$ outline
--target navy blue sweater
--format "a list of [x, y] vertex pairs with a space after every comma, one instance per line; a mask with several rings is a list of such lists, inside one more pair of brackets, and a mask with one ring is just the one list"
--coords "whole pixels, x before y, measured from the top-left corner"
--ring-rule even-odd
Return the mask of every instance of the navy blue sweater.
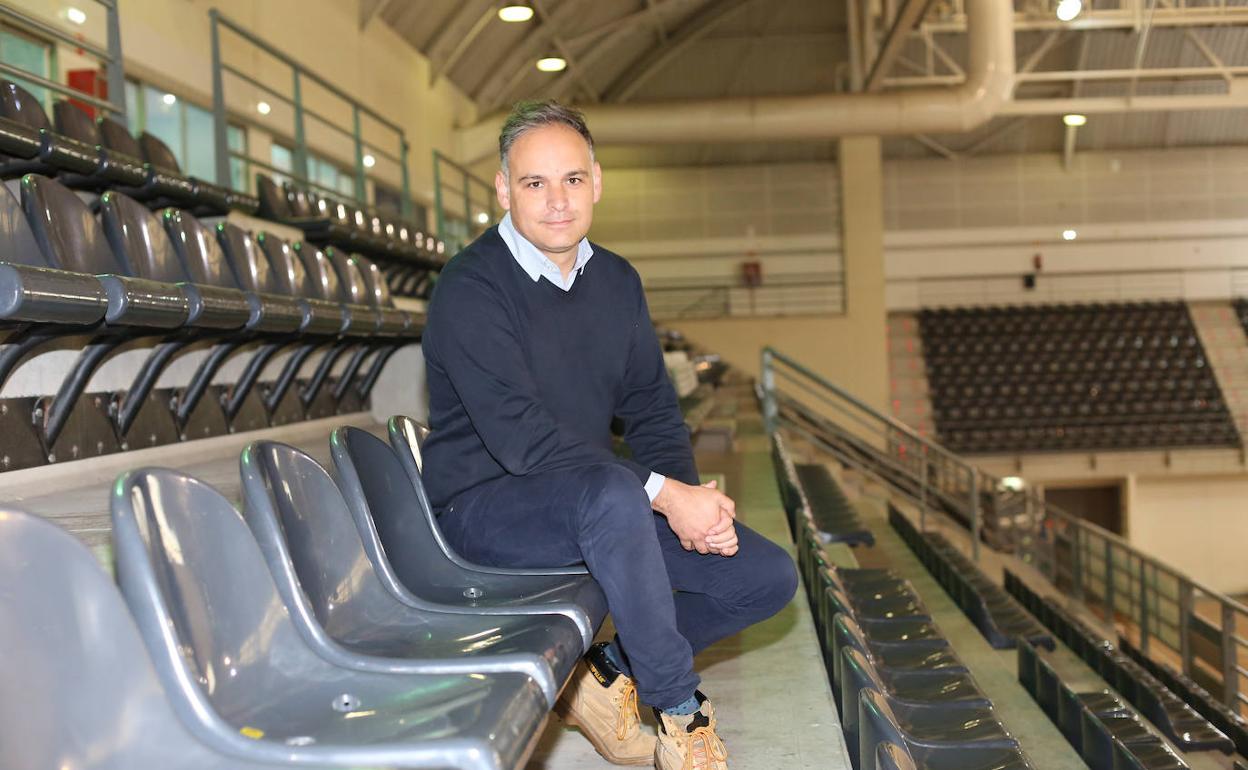
[[[490, 229], [447, 264], [432, 296], [422, 342], [427, 368], [432, 433], [424, 447], [425, 483], [434, 509], [443, 510], [460, 492], [505, 475], [519, 476], [605, 463], [622, 463], [636, 474], [641, 487], [652, 471], [691, 484], [699, 483], [689, 438], [650, 318], [639, 276], [629, 262], [594, 243], [594, 254], [567, 292], [543, 278], [535, 282], [517, 263], [495, 228]], [[623, 460], [613, 453], [610, 425], [614, 416], [622, 420], [633, 460]]]
[[[494, 227], [454, 258], [442, 272], [430, 304], [428, 322], [422, 339], [427, 368], [432, 433], [425, 447], [425, 481], [434, 508], [442, 509], [465, 489], [508, 474], [518, 476], [604, 463], [621, 463], [633, 471], [642, 486], [652, 471], [689, 483], [698, 483], [689, 439], [650, 319], [639, 277], [627, 261], [595, 244], [594, 254], [567, 293], [543, 278], [535, 282], [517, 263]], [[634, 461], [622, 460], [612, 453], [611, 418], [621, 417]]]

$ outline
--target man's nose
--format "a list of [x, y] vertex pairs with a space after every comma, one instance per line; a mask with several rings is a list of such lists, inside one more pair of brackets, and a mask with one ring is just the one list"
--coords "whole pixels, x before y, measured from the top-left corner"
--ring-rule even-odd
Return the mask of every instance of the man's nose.
[[561, 210], [567, 207], [568, 201], [568, 197], [566, 191], [560, 186], [556, 185], [549, 188], [547, 199], [548, 207], [555, 210]]

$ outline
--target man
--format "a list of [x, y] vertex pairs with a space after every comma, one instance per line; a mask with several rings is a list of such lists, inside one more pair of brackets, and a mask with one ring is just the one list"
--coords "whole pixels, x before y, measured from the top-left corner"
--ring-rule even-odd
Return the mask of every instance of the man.
[[[503, 125], [495, 193], [507, 216], [454, 258], [440, 274], [423, 339], [430, 396], [431, 435], [425, 447], [426, 483], [441, 526], [452, 546], [472, 561], [503, 568], [585, 564], [606, 595], [618, 636], [591, 649], [558, 708], [611, 763], [727, 770], [726, 753], [711, 704], [699, 690], [692, 657], [711, 644], [774, 614], [792, 598], [797, 574], [786, 552], [735, 521], [735, 503], [711, 484], [700, 486], [689, 439], [665, 367], [637, 273], [624, 259], [586, 240], [603, 180], [582, 115], [550, 101], [519, 103]], [[637, 696], [654, 709], [659, 725], [657, 740], [641, 732]], [[620, 418], [633, 460], [613, 454], [610, 423]]]

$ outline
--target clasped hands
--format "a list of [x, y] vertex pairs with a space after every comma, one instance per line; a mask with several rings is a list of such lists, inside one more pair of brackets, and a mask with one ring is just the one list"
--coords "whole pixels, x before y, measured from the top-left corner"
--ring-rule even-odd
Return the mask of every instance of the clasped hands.
[[689, 485], [667, 477], [652, 503], [654, 509], [665, 516], [670, 527], [686, 550], [694, 550], [702, 554], [717, 554], [728, 558], [738, 552], [738, 540], [735, 528], [735, 502], [717, 489], [717, 481], [712, 481], [700, 486]]

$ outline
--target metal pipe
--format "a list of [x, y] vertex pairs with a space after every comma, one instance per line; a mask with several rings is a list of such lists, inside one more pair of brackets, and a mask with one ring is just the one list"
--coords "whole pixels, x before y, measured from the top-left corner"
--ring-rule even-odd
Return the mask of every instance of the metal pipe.
[[215, 168], [216, 184], [228, 188], [231, 184], [230, 151], [228, 141], [228, 127], [224, 88], [223, 67], [221, 56], [219, 26], [219, 12], [215, 7], [209, 10], [210, 22], [211, 56], [213, 75], [213, 96]]
[[57, 27], [35, 18], [29, 16], [16, 9], [0, 3], [0, 16], [12, 21], [15, 25], [37, 33], [43, 36], [53, 38], [75, 48], [79, 48], [105, 61], [110, 61], [112, 57], [107, 49], [91, 42], [77, 38], [73, 35]]
[[[591, 105], [584, 108], [597, 142], [629, 144], [801, 140], [819, 140], [848, 135], [888, 135], [969, 131], [989, 121], [1011, 98], [1014, 85], [1014, 38], [1012, 5], [998, 0], [967, 0], [971, 22], [968, 34], [969, 64], [966, 83], [953, 88], [919, 89], [897, 93], [870, 93], [706, 99], [684, 102], [676, 109], [668, 102]], [[492, 117], [458, 133], [460, 158], [475, 162], [496, 147], [497, 121]]]
[[107, 42], [108, 56], [106, 62], [106, 75], [110, 96], [110, 101], [113, 105], [115, 114], [125, 118], [125, 84], [124, 65], [119, 14], [115, 3], [110, 0], [100, 0], [106, 9]]
[[[19, 78], [52, 91], [92, 105], [100, 109], [113, 113], [120, 112], [115, 105], [108, 101], [85, 93], [62, 84], [35, 74], [6, 62], [0, 62], [0, 72]], [[1, 4], [0, 8], [5, 8]]]

